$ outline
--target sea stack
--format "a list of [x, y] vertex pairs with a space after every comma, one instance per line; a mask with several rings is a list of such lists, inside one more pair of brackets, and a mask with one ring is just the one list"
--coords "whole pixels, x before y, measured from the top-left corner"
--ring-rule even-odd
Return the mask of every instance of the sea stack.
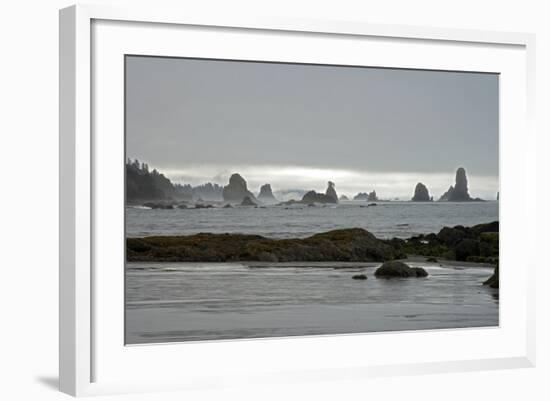
[[314, 203], [338, 203], [338, 197], [336, 192], [334, 188], [335, 186], [334, 182], [329, 181], [327, 189], [325, 193], [318, 193], [313, 190], [306, 193], [302, 198], [301, 203], [311, 204]]
[[[440, 201], [446, 201], [457, 202], [470, 201], [474, 200], [470, 196], [468, 192], [468, 183], [465, 169], [461, 167], [457, 169], [455, 179], [455, 185], [450, 187], [447, 192], [446, 192], [441, 196]], [[481, 199], [476, 199], [477, 200]]]
[[223, 200], [227, 202], [239, 203], [243, 201], [245, 197], [249, 197], [251, 201], [255, 201], [256, 199], [252, 193], [247, 189], [247, 182], [238, 174], [236, 173], [231, 175], [228, 185], [223, 188]]
[[269, 204], [277, 203], [278, 202], [276, 198], [274, 196], [270, 184], [265, 184], [261, 186], [259, 195], [258, 196], [258, 200], [264, 203]]
[[375, 190], [374, 190], [368, 194], [368, 196], [367, 201], [372, 202], [380, 201], [379, 200]]
[[338, 196], [335, 189], [335, 185], [334, 182], [330, 181], [328, 183], [328, 186], [325, 193], [326, 196], [331, 198], [335, 201], [331, 203], [338, 203]]
[[415, 189], [414, 194], [411, 200], [414, 202], [426, 202], [431, 201], [431, 200], [428, 189], [427, 188], [424, 184], [419, 182], [416, 186]]

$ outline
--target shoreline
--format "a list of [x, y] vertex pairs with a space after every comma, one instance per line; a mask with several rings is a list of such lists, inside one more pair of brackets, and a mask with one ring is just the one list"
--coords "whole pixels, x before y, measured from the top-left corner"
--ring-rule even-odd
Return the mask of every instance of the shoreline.
[[[127, 261], [126, 266], [134, 269], [147, 268], [153, 268], [166, 269], [167, 265], [190, 266], [199, 267], [203, 264], [210, 266], [240, 266], [252, 269], [275, 268], [288, 269], [295, 268], [313, 269], [318, 268], [339, 270], [354, 269], [362, 269], [379, 267], [382, 262], [342, 262], [336, 261], [314, 262], [269, 262], [247, 261], [215, 262], [176, 262], [154, 261]], [[428, 262], [426, 257], [418, 255], [409, 255], [408, 259], [396, 259], [399, 261], [414, 265], [420, 265], [428, 268], [433, 267], [447, 269], [452, 269], [457, 266], [464, 270], [471, 269], [486, 269], [492, 271], [495, 266], [487, 263], [467, 262], [463, 262], [452, 260], [442, 259], [437, 262]], [[144, 265], [137, 267], [134, 265]]]

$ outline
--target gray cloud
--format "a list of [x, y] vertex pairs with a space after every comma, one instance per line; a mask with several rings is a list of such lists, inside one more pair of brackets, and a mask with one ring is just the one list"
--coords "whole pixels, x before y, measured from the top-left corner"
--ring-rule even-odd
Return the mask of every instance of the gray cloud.
[[[339, 187], [363, 185], [349, 180], [372, 177], [396, 177], [413, 172], [419, 176], [411, 181], [429, 181], [429, 177], [448, 175], [451, 185], [455, 168], [462, 165], [467, 169], [472, 185], [491, 195], [498, 187], [498, 75], [487, 74], [367, 68], [143, 57], [128, 57], [126, 66], [127, 88], [127, 155], [139, 158], [160, 169], [173, 172], [206, 169], [210, 177], [223, 177], [239, 165], [268, 172], [279, 166], [352, 172], [342, 177]], [[388, 196], [401, 194], [410, 183], [406, 179], [401, 186], [395, 183], [390, 186]], [[279, 185], [295, 186], [290, 175]], [[220, 171], [210, 171], [219, 165]]]

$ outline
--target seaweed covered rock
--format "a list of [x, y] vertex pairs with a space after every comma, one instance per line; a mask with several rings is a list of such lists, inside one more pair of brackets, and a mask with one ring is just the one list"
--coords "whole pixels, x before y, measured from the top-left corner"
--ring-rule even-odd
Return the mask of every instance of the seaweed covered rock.
[[364, 274], [356, 274], [358, 275], [354, 275], [353, 274], [352, 279], [357, 280], [367, 280], [367, 276]]
[[381, 265], [375, 272], [375, 277], [382, 277], [386, 278], [397, 277], [405, 278], [412, 277], [427, 277], [428, 273], [422, 268], [418, 267], [412, 267], [412, 268], [405, 263], [400, 261], [388, 261]]
[[400, 251], [408, 255], [418, 255], [462, 261], [468, 261], [480, 263], [497, 263], [499, 256], [499, 221], [489, 223], [481, 224], [471, 227], [458, 226], [452, 227], [444, 227], [437, 234], [417, 235], [403, 241], [393, 240], [391, 242], [385, 241], [397, 249], [399, 247]]
[[476, 239], [467, 238], [462, 240], [456, 244], [455, 251], [455, 259], [458, 261], [467, 261], [471, 257], [479, 256], [479, 247], [480, 241]]
[[364, 229], [355, 228], [332, 231], [317, 234], [307, 238], [287, 239], [271, 239], [256, 235], [232, 234], [198, 234], [186, 236], [168, 236], [137, 238], [127, 238], [127, 261], [133, 261], [209, 262], [252, 261], [289, 262], [304, 261], [317, 262], [330, 261], [367, 262], [378, 261], [394, 260], [398, 255], [394, 249]]

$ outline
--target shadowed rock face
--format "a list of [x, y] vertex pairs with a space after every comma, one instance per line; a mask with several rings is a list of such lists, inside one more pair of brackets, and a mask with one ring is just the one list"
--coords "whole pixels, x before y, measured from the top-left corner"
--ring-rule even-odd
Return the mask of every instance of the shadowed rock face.
[[447, 191], [440, 197], [439, 201], [449, 201], [449, 198], [452, 193], [454, 189], [455, 188], [451, 185]]
[[325, 193], [326, 196], [331, 198], [335, 201], [332, 203], [338, 203], [338, 196], [335, 189], [335, 185], [333, 182], [329, 181], [328, 184], [328, 186]]
[[223, 188], [223, 197], [224, 201], [228, 202], [232, 202], [239, 203], [243, 201], [245, 197], [249, 197], [251, 201], [255, 201], [255, 197], [247, 188], [247, 184], [245, 180], [238, 174], [233, 174], [230, 178], [228, 185]]
[[431, 201], [430, 196], [427, 188], [424, 184], [420, 183], [418, 183], [415, 188], [414, 194], [412, 200], [413, 201], [418, 202], [422, 202]]
[[245, 196], [245, 197], [241, 203], [240, 206], [256, 206], [256, 203], [251, 200], [249, 196]]
[[265, 184], [261, 186], [259, 195], [258, 196], [258, 200], [265, 203], [276, 203], [277, 201], [272, 192], [272, 190], [270, 184]]
[[408, 238], [406, 241], [401, 239], [393, 239], [386, 242], [392, 245], [396, 249], [408, 255], [419, 255], [437, 258], [443, 258], [453, 260], [493, 264], [497, 262], [499, 257], [499, 221], [481, 224], [471, 227], [458, 226], [452, 227], [443, 227], [438, 233], [422, 234]]

